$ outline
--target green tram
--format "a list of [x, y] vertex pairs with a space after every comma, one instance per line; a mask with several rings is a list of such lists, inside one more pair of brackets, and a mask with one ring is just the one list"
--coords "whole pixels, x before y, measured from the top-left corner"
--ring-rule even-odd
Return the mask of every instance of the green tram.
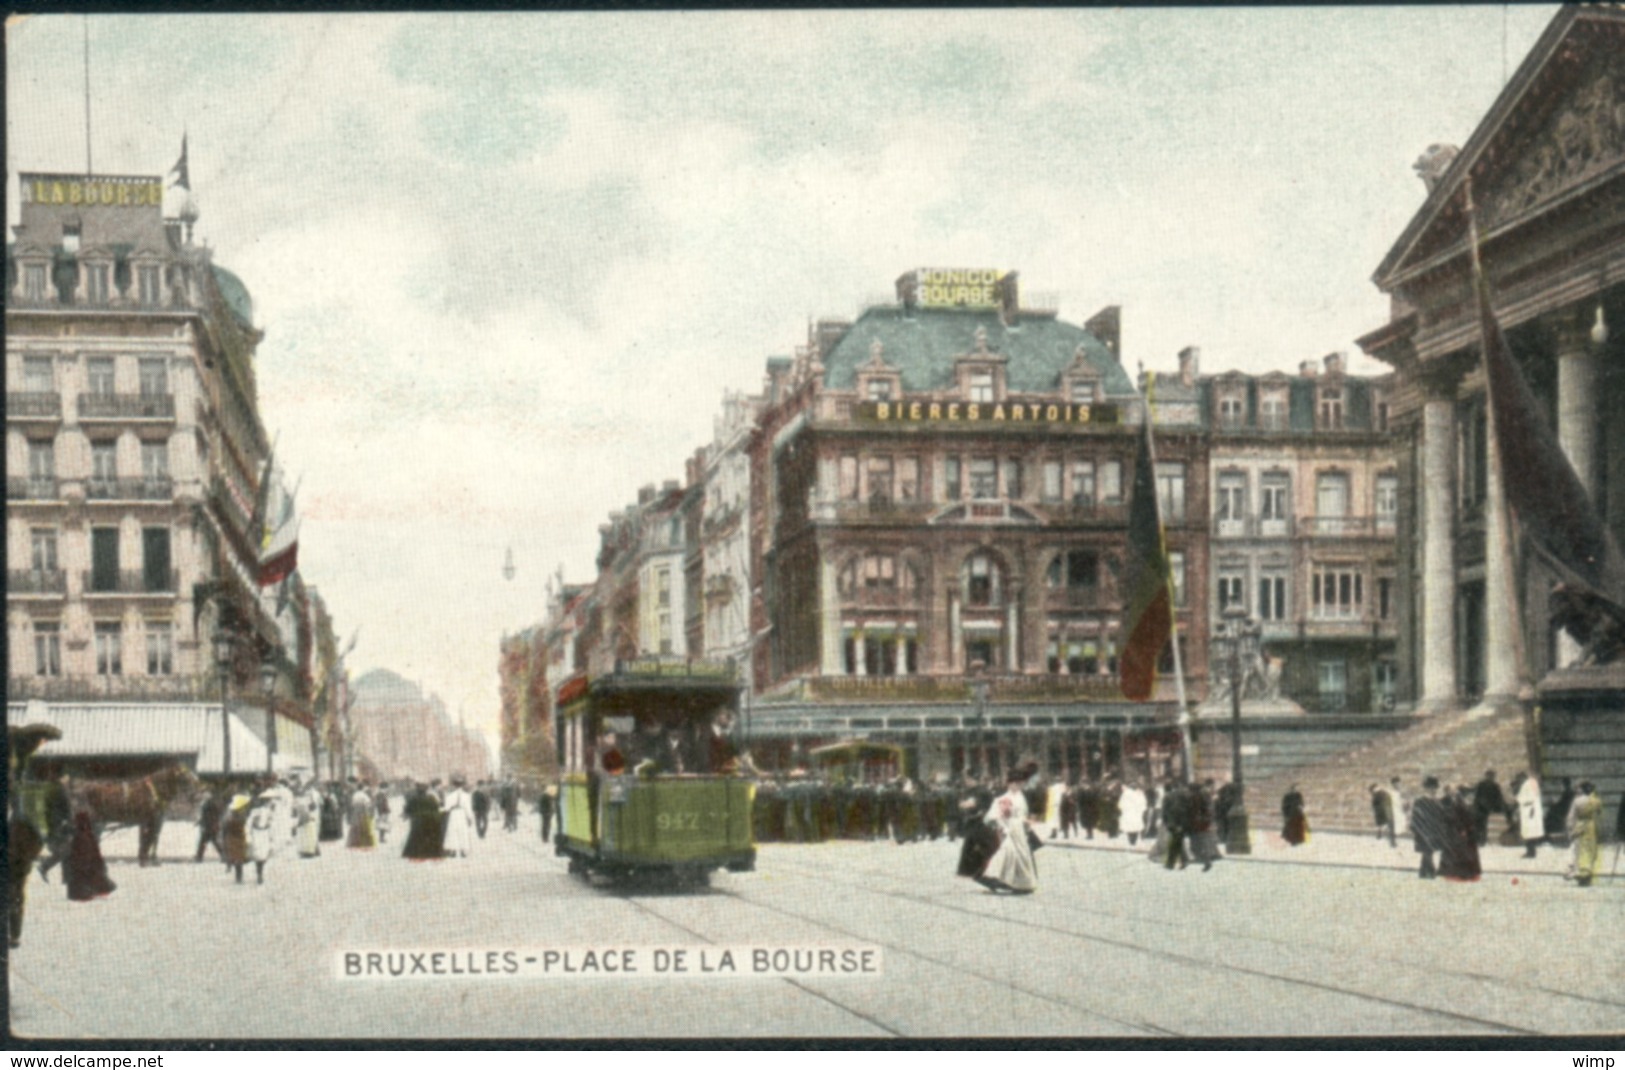
[[560, 688], [556, 729], [561, 770], [559, 830], [554, 840], [557, 854], [568, 857], [572, 873], [613, 878], [664, 877], [681, 884], [705, 884], [713, 870], [752, 871], [757, 853], [751, 832], [755, 783], [741, 774], [739, 757], [731, 739], [741, 690], [733, 662], [650, 657], [617, 662], [613, 674], [572, 676]]

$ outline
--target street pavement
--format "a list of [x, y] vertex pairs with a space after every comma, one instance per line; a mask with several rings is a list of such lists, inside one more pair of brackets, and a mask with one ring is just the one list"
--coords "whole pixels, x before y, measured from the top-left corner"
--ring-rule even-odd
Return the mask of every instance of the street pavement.
[[[1122, 840], [1056, 840], [1038, 854], [1041, 887], [1033, 897], [997, 896], [953, 875], [957, 843], [763, 845], [756, 873], [716, 875], [710, 888], [686, 892], [591, 885], [567, 874], [528, 816], [515, 834], [493, 828], [468, 859], [413, 864], [398, 857], [399, 837], [375, 852], [326, 845], [320, 859], [273, 858], [263, 886], [234, 884], [218, 862], [191, 863], [194, 828], [172, 823], [164, 835], [164, 866], [135, 867], [133, 834], [111, 833], [103, 844], [118, 891], [94, 903], [67, 902], [59, 877], [30, 879], [26, 938], [9, 960], [11, 1029], [21, 1037], [180, 1040], [500, 1038], [1071, 1036], [1163, 1040], [1186, 1036], [1515, 1036], [1625, 1032], [1625, 875], [1583, 890], [1562, 879], [1564, 853], [1547, 847], [1530, 863], [1515, 848], [1485, 848], [1485, 878], [1475, 884], [1416, 880], [1411, 849], [1365, 837], [1322, 835], [1295, 849], [1261, 829], [1250, 856], [1169, 873]], [[632, 951], [640, 973], [497, 974], [359, 979], [341, 977], [337, 952], [398, 951], [571, 951]], [[748, 947], [869, 949], [880, 973], [832, 976], [701, 973], [698, 955]], [[652, 972], [660, 953], [687, 952], [690, 972]]]

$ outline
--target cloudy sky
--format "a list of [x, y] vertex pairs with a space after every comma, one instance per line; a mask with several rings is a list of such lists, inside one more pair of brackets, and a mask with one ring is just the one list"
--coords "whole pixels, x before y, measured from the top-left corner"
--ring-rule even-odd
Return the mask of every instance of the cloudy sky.
[[[362, 629], [352, 668], [388, 667], [422, 683], [495, 738], [498, 639], [541, 618], [549, 573], [590, 580], [599, 524], [646, 483], [682, 477], [684, 458], [708, 439], [724, 390], [759, 388], [764, 360], [803, 342], [809, 317], [853, 315], [918, 265], [1017, 268], [1025, 290], [1053, 295], [1074, 323], [1112, 302], [1123, 305], [1125, 362], [1170, 369], [1181, 346], [1201, 345], [1204, 371], [1284, 369], [1340, 349], [1387, 318], [1369, 276], [1424, 196], [1410, 165], [1431, 142], [1463, 143], [1554, 12], [1552, 7], [1344, 9], [94, 16], [89, 21], [91, 148], [96, 172], [156, 175], [172, 167], [186, 130], [202, 238], [254, 293], [263, 416], [300, 491], [302, 572], [323, 591], [343, 633]], [[84, 18], [46, 15], [11, 23], [7, 36], [8, 204], [18, 170], [84, 171]], [[519, 571], [510, 582], [499, 571], [509, 545]]]

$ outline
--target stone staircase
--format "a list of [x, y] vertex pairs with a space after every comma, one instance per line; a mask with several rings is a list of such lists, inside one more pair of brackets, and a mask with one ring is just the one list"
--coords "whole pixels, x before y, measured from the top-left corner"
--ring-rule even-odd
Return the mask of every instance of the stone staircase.
[[[1279, 801], [1295, 782], [1304, 796], [1312, 830], [1375, 833], [1368, 787], [1373, 782], [1385, 784], [1398, 775], [1405, 799], [1414, 799], [1420, 792], [1422, 779], [1432, 774], [1444, 784], [1477, 784], [1487, 769], [1494, 769], [1505, 793], [1514, 774], [1528, 768], [1524, 716], [1518, 711], [1476, 716], [1461, 711], [1432, 716], [1407, 729], [1382, 736], [1344, 754], [1314, 764], [1246, 780], [1246, 801], [1254, 830], [1279, 830]], [[1492, 833], [1502, 826], [1492, 820]]]

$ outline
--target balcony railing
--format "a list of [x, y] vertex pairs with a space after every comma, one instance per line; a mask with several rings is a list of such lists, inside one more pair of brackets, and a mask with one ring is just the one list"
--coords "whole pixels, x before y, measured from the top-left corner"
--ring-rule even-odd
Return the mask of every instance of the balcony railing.
[[8, 419], [45, 419], [60, 420], [62, 412], [61, 396], [53, 392], [8, 392], [6, 396], [6, 415]]
[[8, 477], [6, 484], [8, 501], [57, 501], [61, 499], [58, 480], [54, 477]]
[[894, 586], [880, 586], [872, 587], [860, 586], [846, 593], [843, 598], [843, 603], [856, 608], [871, 609], [915, 608], [919, 601], [919, 592], [915, 589], [904, 589]]
[[1099, 587], [1072, 586], [1050, 588], [1045, 591], [1045, 605], [1047, 609], [1087, 610], [1105, 608], [1107, 604]]
[[13, 595], [49, 595], [62, 596], [66, 594], [66, 573], [59, 569], [26, 569], [24, 570], [8, 570], [7, 592]]
[[901, 501], [883, 496], [875, 496], [867, 500], [845, 500], [835, 503], [834, 518], [840, 521], [868, 520], [873, 521], [917, 522], [928, 516], [937, 507], [934, 503], [911, 500]]
[[1369, 536], [1376, 532], [1376, 518], [1369, 516], [1313, 516], [1300, 518], [1305, 534], [1316, 537], [1357, 536]]
[[1261, 537], [1265, 538], [1288, 537], [1292, 534], [1292, 523], [1289, 518], [1248, 516], [1243, 518], [1215, 518], [1213, 531], [1215, 536], [1220, 538]]
[[173, 394], [107, 394], [91, 393], [78, 395], [78, 412], [80, 420], [95, 419], [150, 419], [175, 420], [175, 404]]
[[106, 479], [93, 478], [87, 482], [86, 500], [99, 501], [164, 501], [173, 498], [174, 481], [168, 476], [125, 479], [116, 478]]
[[7, 677], [7, 695], [9, 700], [76, 701], [94, 702], [115, 701], [142, 702], [212, 702], [218, 704], [220, 697], [218, 684], [191, 676], [100, 675], [82, 676], [63, 676], [13, 675]]
[[82, 572], [83, 590], [87, 596], [111, 595], [172, 594], [178, 590], [178, 571], [172, 569], [166, 573], [151, 573], [145, 570], [121, 571], [115, 573], [99, 574], [93, 571]]

